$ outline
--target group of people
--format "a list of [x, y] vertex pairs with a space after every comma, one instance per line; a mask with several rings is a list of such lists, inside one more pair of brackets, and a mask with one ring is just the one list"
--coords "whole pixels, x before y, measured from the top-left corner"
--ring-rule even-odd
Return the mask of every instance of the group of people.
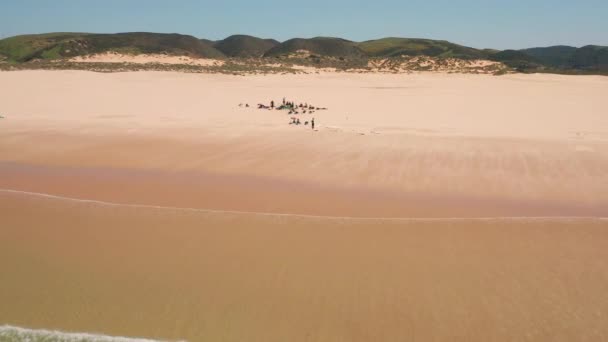
[[[258, 109], [275, 110], [289, 110], [288, 115], [308, 114], [312, 114], [320, 110], [327, 110], [327, 108], [321, 107], [317, 107], [307, 103], [300, 103], [298, 104], [294, 101], [289, 101], [283, 98], [282, 103], [277, 105], [272, 99], [268, 105], [261, 103], [258, 104]], [[299, 118], [295, 117], [291, 117], [290, 125], [298, 125], [302, 124]], [[314, 117], [310, 122], [311, 127], [314, 131], [315, 126]], [[244, 104], [244, 106], [242, 102], [238, 107], [244, 107], [248, 108], [250, 107], [248, 103]], [[303, 125], [308, 125], [310, 121], [305, 121]]]
[[[300, 125], [301, 123], [300, 119], [295, 117], [291, 117], [291, 122], [289, 123], [290, 125], [294, 124], [296, 125]], [[312, 129], [314, 130], [315, 126], [315, 122], [313, 117], [311, 121], [310, 120], [311, 128]], [[308, 125], [309, 123], [309, 121], [305, 121], [304, 124], [304, 125]]]

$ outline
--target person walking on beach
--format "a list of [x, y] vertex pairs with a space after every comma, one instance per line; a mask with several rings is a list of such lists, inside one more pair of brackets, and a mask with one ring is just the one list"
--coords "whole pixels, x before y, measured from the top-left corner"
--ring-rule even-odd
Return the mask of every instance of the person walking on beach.
[[315, 122], [313, 117], [311, 121], [311, 127], [313, 131], [315, 127]]

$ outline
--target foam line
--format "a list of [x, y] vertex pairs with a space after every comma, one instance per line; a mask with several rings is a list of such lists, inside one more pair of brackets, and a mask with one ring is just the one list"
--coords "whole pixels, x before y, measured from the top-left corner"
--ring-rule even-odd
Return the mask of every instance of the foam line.
[[89, 333], [73, 333], [54, 330], [34, 329], [30, 329], [6, 325], [2, 325], [0, 328], [0, 341], [38, 341], [77, 342], [81, 342], [85, 341], [89, 342], [161, 342], [163, 341], [143, 338], [115, 337], [101, 334]]
[[565, 220], [579, 220], [583, 219], [600, 220], [608, 220], [608, 217], [578, 216], [507, 216], [485, 217], [448, 217], [436, 218], [414, 217], [369, 217], [335, 216], [313, 215], [302, 214], [284, 213], [255, 212], [243, 211], [220, 210], [196, 208], [178, 207], [137, 204], [119, 203], [97, 200], [76, 198], [51, 194], [9, 189], [0, 189], [0, 193], [17, 194], [41, 198], [58, 200], [81, 203], [112, 207], [118, 207], [169, 210], [196, 212], [211, 214], [224, 214], [251, 215], [273, 217], [286, 217], [343, 220], [380, 220], [403, 221], [452, 221], [456, 220], [465, 221], [511, 220], [527, 220], [542, 221]]

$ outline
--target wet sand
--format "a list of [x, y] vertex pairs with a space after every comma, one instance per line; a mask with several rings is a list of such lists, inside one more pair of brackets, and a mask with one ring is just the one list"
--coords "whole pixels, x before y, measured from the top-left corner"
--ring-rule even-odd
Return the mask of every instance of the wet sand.
[[[431, 74], [399, 75], [362, 75], [340, 74], [237, 77], [167, 73], [102, 74], [64, 71], [1, 73], [0, 136], [0, 270], [0, 325], [164, 339], [243, 341], [596, 341], [608, 338], [608, 255], [608, 212], [608, 118], [602, 110], [607, 78], [542, 75], [492, 76]], [[284, 95], [330, 108], [314, 115], [318, 128], [288, 126], [287, 114], [239, 107], [238, 103], [278, 100]]]
[[337, 219], [233, 214], [104, 205], [26, 195], [0, 193], [0, 209], [4, 212], [0, 256], [3, 279], [0, 294], [0, 321], [19, 326], [97, 332], [114, 335], [197, 341], [401, 341], [406, 339], [432, 341], [599, 341], [608, 338], [608, 248], [608, 221], [596, 219], [387, 220]]

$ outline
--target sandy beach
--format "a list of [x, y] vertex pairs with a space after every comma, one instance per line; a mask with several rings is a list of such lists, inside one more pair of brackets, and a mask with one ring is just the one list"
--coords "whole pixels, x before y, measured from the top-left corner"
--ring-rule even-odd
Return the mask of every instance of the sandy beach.
[[[320, 74], [238, 76], [160, 72], [97, 73], [78, 71], [0, 71], [0, 215], [0, 268], [4, 270], [0, 290], [0, 323], [23, 327], [173, 340], [270, 341], [597, 341], [608, 338], [608, 254], [608, 171], [608, 120], [604, 104], [608, 78], [597, 76], [517, 75], [496, 76], [435, 73], [387, 74], [324, 73]], [[302, 122], [315, 118], [315, 131], [308, 125], [289, 125], [290, 115], [283, 111], [257, 109], [257, 104], [285, 98], [329, 109], [299, 116]]]
[[[0, 73], [0, 90], [3, 95], [0, 147], [0, 184], [2, 188], [123, 202], [212, 209], [351, 216], [431, 217], [536, 216], [607, 216], [608, 193], [608, 119], [603, 112], [602, 97], [608, 87], [606, 78], [541, 75], [492, 76], [435, 74], [387, 75], [331, 74], [327, 75], [277, 75], [244, 77], [169, 73], [105, 73], [32, 71]], [[256, 105], [285, 97], [330, 109], [300, 116], [303, 122], [315, 118], [317, 132], [304, 125], [294, 127], [285, 111], [256, 110]], [[238, 196], [243, 189], [261, 196]], [[224, 193], [224, 200], [203, 192]], [[317, 197], [336, 198], [328, 204]], [[350, 205], [353, 199], [362, 205]]]

